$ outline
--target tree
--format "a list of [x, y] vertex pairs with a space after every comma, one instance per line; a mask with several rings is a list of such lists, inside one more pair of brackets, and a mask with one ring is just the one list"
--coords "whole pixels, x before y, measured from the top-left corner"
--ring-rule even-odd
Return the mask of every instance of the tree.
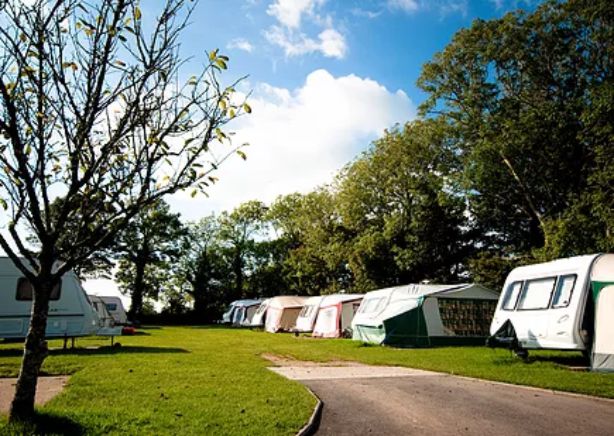
[[323, 293], [331, 293], [349, 289], [352, 282], [352, 275], [348, 267], [346, 242], [347, 236], [337, 206], [335, 192], [329, 187], [321, 187], [305, 195], [293, 194], [278, 198], [271, 207], [269, 217], [277, 234], [277, 242], [286, 252], [285, 256], [279, 258], [287, 292], [302, 295], [319, 295]]
[[182, 252], [182, 248], [185, 243], [186, 231], [180, 220], [179, 215], [171, 213], [168, 204], [161, 200], [139, 212], [120, 234], [116, 243], [119, 256], [119, 266], [116, 277], [122, 291], [131, 296], [131, 305], [129, 316], [135, 322], [139, 321], [142, 314], [143, 301], [146, 296], [157, 301], [161, 292], [170, 282], [169, 277], [173, 275], [172, 270]]
[[[81, 263], [72, 268], [76, 275], [82, 280], [89, 278], [111, 278], [114, 265], [113, 259], [117, 249], [115, 238], [106, 238], [100, 245], [98, 250], [90, 255]], [[72, 222], [66, 222], [65, 226], [70, 229], [62, 238], [58, 240], [58, 244], [61, 248], [61, 251], [66, 251], [65, 249], [74, 244], [74, 241], [80, 239], [78, 232], [82, 227], [84, 218], [79, 213], [75, 213], [72, 217]], [[52, 214], [56, 214], [60, 213], [62, 205], [62, 200], [54, 200], [49, 207]], [[97, 206], [100, 213], [110, 213], [106, 204], [100, 202]], [[37, 239], [34, 235], [30, 235], [27, 239], [29, 243], [33, 244], [37, 248]], [[87, 231], [100, 231], [95, 229], [95, 223], [91, 223], [91, 227]], [[86, 251], [89, 249], [84, 247], [82, 251]]]
[[[462, 160], [471, 214], [490, 237], [493, 250], [518, 255], [540, 249], [546, 258], [598, 250], [612, 233], [611, 208], [611, 187], [612, 127], [612, 97], [614, 82], [612, 43], [614, 36], [614, 9], [611, 1], [571, 0], [567, 2], [546, 1], [533, 13], [513, 12], [497, 20], [475, 22], [470, 28], [459, 31], [448, 46], [424, 66], [419, 85], [430, 95], [421, 108], [422, 114], [440, 117], [452, 128], [455, 152]], [[579, 220], [592, 224], [578, 237], [574, 236]]]
[[231, 213], [223, 212], [219, 217], [219, 236], [223, 252], [230, 266], [230, 270], [234, 283], [227, 294], [228, 302], [241, 298], [245, 295], [245, 276], [254, 270], [253, 256], [256, 245], [256, 238], [263, 237], [262, 233], [265, 228], [264, 217], [267, 207], [260, 201], [248, 201], [235, 208]]
[[455, 157], [449, 148], [446, 124], [434, 119], [412, 122], [388, 132], [365, 153], [345, 169], [339, 180], [338, 208], [344, 224], [350, 235], [348, 259], [350, 268], [355, 278], [355, 288], [363, 290], [425, 280], [440, 281], [457, 280], [466, 268], [466, 260], [472, 249], [468, 223], [464, 215], [466, 202], [454, 183]]
[[[34, 412], [34, 398], [38, 373], [47, 353], [45, 333], [50, 292], [64, 273], [81, 265], [108, 240], [125, 228], [134, 216], [166, 195], [185, 189], [203, 191], [215, 180], [211, 174], [235, 149], [231, 146], [213, 155], [209, 150], [218, 142], [229, 143], [229, 136], [222, 129], [230, 119], [250, 110], [234, 92], [233, 86], [221, 87], [217, 74], [227, 67], [228, 58], [215, 51], [209, 54], [201, 71], [179, 85], [180, 68], [186, 61], [178, 55], [179, 40], [196, 3], [184, 0], [167, 0], [159, 8], [157, 17], [148, 24], [142, 19], [154, 11], [141, 12], [138, 0], [103, 0], [92, 2], [69, 0], [38, 0], [26, 3], [19, 0], [0, 1], [0, 195], [0, 206], [8, 210], [8, 236], [0, 233], [0, 246], [34, 287], [33, 308], [18, 382], [10, 413], [10, 421], [31, 419]], [[36, 239], [37, 251], [29, 250], [21, 234], [24, 228], [30, 229]], [[73, 244], [60, 244], [72, 234], [78, 235]], [[57, 211], [52, 213], [52, 201], [57, 203]]]
[[184, 291], [192, 297], [194, 313], [199, 321], [212, 322], [218, 319], [223, 310], [225, 297], [224, 290], [230, 276], [229, 268], [223, 256], [221, 242], [219, 238], [219, 223], [214, 214], [188, 226], [188, 243], [184, 248], [179, 267], [179, 275], [182, 282]]

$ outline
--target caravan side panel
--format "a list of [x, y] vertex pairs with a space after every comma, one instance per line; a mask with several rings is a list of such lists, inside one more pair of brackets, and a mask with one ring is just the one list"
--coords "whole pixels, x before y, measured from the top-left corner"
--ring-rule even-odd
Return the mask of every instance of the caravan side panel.
[[[98, 319], [84, 291], [75, 275], [70, 273], [63, 277], [61, 285], [59, 299], [50, 301], [46, 337], [70, 337], [90, 335], [94, 333], [98, 325]], [[22, 276], [9, 259], [0, 257], [0, 338], [24, 338], [27, 334], [31, 312], [32, 300], [18, 299], [18, 284]]]

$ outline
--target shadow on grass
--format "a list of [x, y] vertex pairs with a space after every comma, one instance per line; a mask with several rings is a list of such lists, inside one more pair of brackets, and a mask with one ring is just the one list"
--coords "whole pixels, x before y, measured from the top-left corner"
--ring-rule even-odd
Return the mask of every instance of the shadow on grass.
[[543, 354], [529, 354], [528, 358], [524, 359], [515, 355], [511, 350], [506, 350], [505, 354], [499, 351], [493, 361], [494, 365], [529, 365], [543, 363], [550, 363], [559, 366], [573, 368], [585, 367], [590, 365], [590, 360], [579, 353]]
[[201, 325], [198, 325], [182, 326], [188, 329], [196, 329], [215, 330], [219, 329], [226, 330], [232, 329], [243, 330], [249, 330], [253, 328], [247, 326], [243, 327], [243, 326], [240, 327], [232, 326], [228, 324], [205, 324]]
[[571, 354], [551, 355], [542, 356], [540, 355], [529, 355], [528, 359], [528, 363], [539, 362], [548, 362], [556, 364], [556, 365], [572, 367], [581, 367], [590, 365], [589, 359], [580, 354]]
[[[96, 348], [78, 348], [56, 349], [51, 349], [49, 353], [50, 356], [66, 355], [109, 355], [132, 354], [140, 353], [147, 354], [181, 353], [189, 353], [189, 351], [182, 348], [166, 347], [125, 346], [103, 346]], [[22, 356], [24, 350], [13, 348], [11, 349], [0, 350], [0, 357], [9, 357]]]
[[37, 413], [32, 423], [21, 423], [7, 424], [5, 428], [0, 428], [0, 433], [3, 435], [51, 435], [74, 436], [82, 435], [86, 434], [85, 429], [79, 424], [68, 418], [51, 414], [43, 413]]

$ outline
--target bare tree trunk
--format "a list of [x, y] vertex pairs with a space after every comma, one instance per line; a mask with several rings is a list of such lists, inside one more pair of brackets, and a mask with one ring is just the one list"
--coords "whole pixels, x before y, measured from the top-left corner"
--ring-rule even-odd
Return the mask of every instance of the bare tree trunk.
[[135, 276], [134, 287], [132, 295], [131, 302], [130, 314], [133, 322], [139, 322], [142, 315], [143, 301], [144, 285], [145, 263], [141, 261], [137, 261], [135, 267]]
[[48, 354], [48, 349], [45, 335], [47, 323], [50, 293], [53, 286], [50, 279], [44, 279], [38, 284], [34, 284], [33, 301], [30, 324], [24, 347], [24, 353], [17, 383], [15, 395], [11, 404], [9, 418], [10, 422], [21, 421], [30, 421], [34, 415], [34, 406], [37, 381], [40, 369], [44, 360]]

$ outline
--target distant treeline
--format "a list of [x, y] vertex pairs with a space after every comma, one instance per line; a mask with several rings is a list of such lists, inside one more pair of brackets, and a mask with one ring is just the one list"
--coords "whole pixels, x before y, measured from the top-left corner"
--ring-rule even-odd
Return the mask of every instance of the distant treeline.
[[[475, 20], [470, 28], [459, 31], [447, 47], [424, 66], [418, 84], [427, 95], [418, 119], [391, 129], [339, 173], [330, 184], [307, 194], [286, 194], [268, 206], [256, 200], [184, 227], [162, 204], [135, 224], [121, 259], [118, 278], [127, 293], [138, 289], [142, 296], [163, 299], [168, 314], [183, 314], [189, 304], [203, 320], [216, 319], [223, 305], [234, 299], [289, 294], [313, 295], [340, 291], [361, 292], [388, 286], [419, 281], [444, 282], [475, 281], [497, 289], [514, 265], [586, 253], [614, 251], [614, 1], [578, 0], [566, 2], [546, 1], [534, 13], [514, 12], [492, 21]], [[146, 221], [157, 215], [161, 223]], [[161, 237], [151, 230], [159, 228]]]

